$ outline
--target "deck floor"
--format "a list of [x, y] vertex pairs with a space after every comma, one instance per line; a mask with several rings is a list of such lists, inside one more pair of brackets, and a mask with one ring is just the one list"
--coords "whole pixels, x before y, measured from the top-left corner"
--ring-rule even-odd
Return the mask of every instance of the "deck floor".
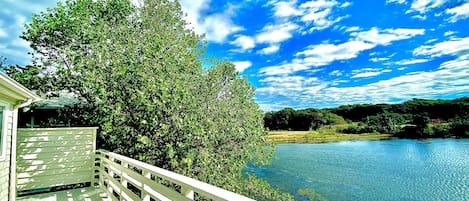
[[27, 196], [19, 197], [16, 199], [19, 201], [108, 201], [108, 199], [102, 197], [106, 195], [104, 194], [98, 189], [94, 187], [86, 187], [88, 188], [83, 188], [67, 190], [48, 193], [31, 195]]

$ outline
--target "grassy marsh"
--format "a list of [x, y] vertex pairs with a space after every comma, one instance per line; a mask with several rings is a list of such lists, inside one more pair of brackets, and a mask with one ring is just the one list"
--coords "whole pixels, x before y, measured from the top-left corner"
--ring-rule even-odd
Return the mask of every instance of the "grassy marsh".
[[335, 128], [331, 127], [324, 127], [314, 131], [269, 131], [268, 141], [276, 143], [322, 143], [343, 141], [358, 140], [380, 140], [391, 139], [392, 135], [388, 134], [371, 133], [361, 134], [345, 134], [336, 132]]

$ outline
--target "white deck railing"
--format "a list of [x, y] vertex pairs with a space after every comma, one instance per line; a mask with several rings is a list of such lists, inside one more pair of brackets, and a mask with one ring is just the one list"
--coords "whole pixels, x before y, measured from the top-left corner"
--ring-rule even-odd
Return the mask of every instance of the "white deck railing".
[[137, 201], [142, 200], [146, 201], [157, 200], [167, 201], [165, 200], [193, 200], [199, 198], [203, 198], [215, 200], [252, 201], [252, 199], [214, 186], [182, 175], [135, 160], [115, 153], [99, 149], [96, 153], [96, 174], [100, 176], [97, 182], [104, 192], [106, 192], [110, 199], [115, 200], [132, 200]]

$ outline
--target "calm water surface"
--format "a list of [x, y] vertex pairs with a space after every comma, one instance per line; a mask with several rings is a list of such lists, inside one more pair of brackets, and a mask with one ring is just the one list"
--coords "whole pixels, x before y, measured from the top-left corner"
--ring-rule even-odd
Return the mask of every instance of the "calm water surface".
[[295, 194], [297, 200], [306, 199], [296, 194], [297, 190], [303, 188], [311, 188], [325, 197], [329, 201], [425, 201], [469, 201], [469, 139], [434, 139], [426, 142], [414, 140], [364, 141], [331, 143], [325, 144], [282, 144], [277, 146], [273, 161], [271, 165], [259, 168], [247, 168], [247, 172], [253, 172], [258, 176], [267, 180], [271, 185]]

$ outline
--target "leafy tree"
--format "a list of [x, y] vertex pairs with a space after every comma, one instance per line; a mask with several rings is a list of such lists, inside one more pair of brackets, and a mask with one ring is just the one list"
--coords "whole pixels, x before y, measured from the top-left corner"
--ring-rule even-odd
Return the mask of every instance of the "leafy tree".
[[[271, 130], [315, 130], [327, 125], [344, 125], [336, 128], [339, 132], [356, 134], [367, 133], [382, 133], [393, 134], [400, 137], [418, 138], [425, 137], [448, 137], [452, 136], [463, 137], [467, 137], [464, 118], [469, 110], [469, 105], [468, 98], [460, 98], [452, 100], [435, 100], [415, 99], [398, 104], [365, 104], [345, 105], [337, 108], [321, 109], [317, 109], [311, 108], [299, 110], [295, 110], [291, 108], [286, 108], [277, 112], [270, 112], [266, 113], [264, 118], [265, 126]], [[436, 120], [441, 123], [430, 126], [430, 120]], [[448, 122], [449, 126], [438, 124]], [[348, 121], [349, 125], [345, 125]]]
[[400, 130], [400, 125], [405, 122], [404, 121], [403, 117], [399, 114], [393, 113], [382, 113], [375, 116], [370, 116], [366, 118], [366, 123], [370, 128], [371, 126], [371, 130], [381, 133], [395, 134], [399, 132]]
[[32, 23], [27, 25], [23, 38], [31, 42], [37, 67], [43, 72], [50, 71], [56, 90], [67, 90], [80, 96], [88, 106], [90, 119], [100, 127], [99, 146], [200, 180], [262, 200], [278, 199], [287, 200], [292, 197], [271, 188], [265, 183], [251, 176], [243, 177], [242, 170], [248, 161], [257, 161], [264, 162], [270, 151], [266, 150], [265, 138], [266, 134], [262, 126], [262, 114], [254, 100], [254, 89], [244, 77], [240, 77], [230, 62], [219, 62], [213, 67], [207, 70], [203, 69], [199, 58], [204, 51], [204, 40], [187, 27], [187, 23], [182, 20], [183, 14], [177, 1], [165, 0], [148, 0], [141, 2], [140, 6], [135, 6], [128, 0], [70, 0], [63, 3], [58, 3], [57, 7], [33, 16]]
[[461, 117], [459, 116], [452, 119], [450, 121], [449, 127], [450, 133], [458, 137], [469, 137], [469, 113], [467, 113], [467, 114]]
[[295, 111], [293, 108], [284, 108], [284, 109], [278, 112], [278, 116], [276, 120], [276, 123], [280, 129], [288, 130], [292, 130], [291, 129], [290, 121], [293, 119]]
[[36, 90], [36, 93], [42, 95], [49, 90], [50, 86], [49, 78], [46, 76], [41, 76], [41, 71], [38, 67], [31, 65], [22, 66], [18, 65], [8, 65], [4, 64], [5, 58], [0, 56], [0, 70], [15, 80], [20, 81], [24, 85]]
[[[434, 125], [430, 128], [432, 128], [432, 132], [433, 136], [431, 137], [437, 137], [446, 138], [451, 137], [450, 125], [446, 124], [443, 124], [439, 125]], [[457, 134], [456, 132], [455, 134]]]
[[295, 110], [291, 108], [285, 108], [281, 110], [276, 112], [267, 112], [264, 117], [264, 121], [265, 127], [271, 130], [317, 130], [323, 126], [328, 125], [342, 124], [346, 123], [344, 119], [337, 115], [325, 110], [319, 110], [311, 108], [307, 109], [299, 110]]
[[428, 125], [430, 122], [430, 118], [426, 115], [415, 115], [412, 123], [414, 124], [416, 129], [416, 133], [418, 137], [426, 137], [430, 135], [431, 129], [429, 129]]

